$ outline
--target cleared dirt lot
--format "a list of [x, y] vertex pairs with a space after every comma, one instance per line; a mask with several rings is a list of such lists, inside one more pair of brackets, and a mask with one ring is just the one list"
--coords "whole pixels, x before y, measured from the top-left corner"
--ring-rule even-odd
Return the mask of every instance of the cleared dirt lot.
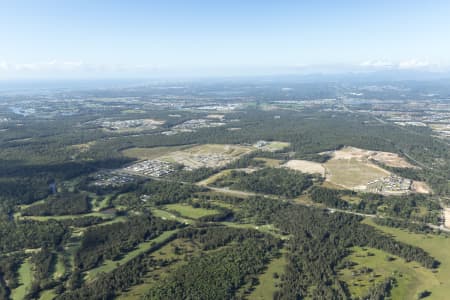
[[375, 151], [357, 148], [355, 147], [345, 147], [332, 153], [335, 159], [354, 159], [362, 161], [368, 161], [373, 160], [391, 167], [404, 168], [417, 168], [417, 167], [409, 163], [405, 158], [401, 157], [397, 154], [389, 152]]
[[415, 192], [420, 193], [427, 194], [431, 193], [432, 190], [431, 189], [425, 182], [415, 181], [413, 181], [412, 186], [412, 190]]
[[289, 161], [282, 166], [285, 167], [305, 173], [312, 174], [317, 174], [317, 173], [324, 177], [325, 177], [325, 169], [323, 165], [319, 163], [303, 160], [291, 160]]
[[450, 207], [446, 207], [445, 209], [444, 207], [444, 217], [445, 221], [444, 226], [448, 228], [450, 228]]

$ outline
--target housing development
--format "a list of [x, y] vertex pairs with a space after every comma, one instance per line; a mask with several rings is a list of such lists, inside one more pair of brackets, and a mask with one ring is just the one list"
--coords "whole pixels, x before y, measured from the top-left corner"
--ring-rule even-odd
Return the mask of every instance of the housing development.
[[[293, 299], [293, 294], [319, 299], [318, 290], [338, 295], [343, 290], [353, 299], [368, 297], [379, 290], [408, 299], [428, 291], [435, 295], [445, 294], [450, 287], [445, 279], [450, 262], [440, 250], [450, 247], [447, 236], [450, 232], [449, 144], [443, 132], [450, 103], [445, 97], [423, 99], [425, 93], [446, 94], [444, 86], [414, 94], [388, 95], [402, 100], [388, 100], [383, 92], [364, 98], [365, 84], [332, 88], [327, 84], [318, 84], [306, 92], [304, 83], [290, 84], [282, 82], [260, 83], [251, 96], [241, 96], [242, 84], [229, 85], [226, 90], [204, 86], [202, 82], [188, 83], [191, 88], [183, 97], [172, 95], [171, 84], [111, 91], [82, 100], [87, 91], [55, 92], [24, 99], [17, 94], [0, 94], [0, 159], [3, 163], [0, 181], [1, 211], [4, 215], [0, 237], [0, 286], [10, 299], [182, 299], [199, 292], [199, 299], [208, 299], [211, 288], [223, 299]], [[306, 245], [316, 253], [339, 250], [340, 257], [325, 256], [315, 259], [302, 249]], [[295, 289], [305, 278], [314, 278], [314, 284]], [[325, 266], [324, 279], [316, 278], [314, 270]], [[207, 89], [222, 96], [216, 98], [204, 94]], [[329, 94], [315, 97], [315, 91], [330, 90]], [[228, 272], [241, 279], [235, 286]], [[409, 277], [422, 283], [411, 288]], [[200, 283], [214, 279], [204, 291]], [[299, 262], [311, 264], [306, 270], [298, 266]], [[334, 280], [340, 284], [327, 286], [327, 280]], [[192, 283], [182, 278], [201, 278]]]

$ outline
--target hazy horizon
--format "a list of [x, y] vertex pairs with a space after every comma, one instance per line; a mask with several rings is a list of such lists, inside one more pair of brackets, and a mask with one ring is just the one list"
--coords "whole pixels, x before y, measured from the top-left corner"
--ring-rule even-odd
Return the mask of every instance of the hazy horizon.
[[85, 1], [67, 2], [46, 0], [37, 2], [28, 1], [0, 2], [0, 33], [4, 40], [0, 53], [0, 79], [52, 79], [149, 78], [307, 74], [329, 74], [355, 72], [359, 73], [385, 71], [419, 71], [447, 74], [450, 70], [450, 43], [447, 38], [449, 27], [450, 3], [443, 1], [378, 1], [374, 3], [355, 1], [315, 1], [309, 4], [296, 1], [271, 2], [251, 1], [158, 1]]

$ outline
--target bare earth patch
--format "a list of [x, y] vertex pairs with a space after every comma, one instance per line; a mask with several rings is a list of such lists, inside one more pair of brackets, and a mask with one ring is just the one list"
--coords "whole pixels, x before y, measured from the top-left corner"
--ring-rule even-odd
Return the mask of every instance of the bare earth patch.
[[425, 182], [417, 181], [413, 181], [412, 185], [412, 189], [413, 191], [418, 193], [427, 194], [431, 193], [431, 189]]
[[333, 152], [334, 159], [356, 159], [362, 161], [368, 161], [373, 160], [391, 167], [402, 168], [418, 168], [411, 164], [402, 157], [395, 153], [379, 151], [375, 151], [363, 149], [348, 146]]
[[325, 169], [323, 165], [319, 163], [303, 160], [291, 160], [286, 163], [282, 166], [288, 168], [310, 174], [317, 174], [317, 173], [324, 177], [325, 177]]
[[446, 228], [450, 228], [450, 207], [445, 207], [444, 210], [444, 221], [445, 219], [444, 225]]

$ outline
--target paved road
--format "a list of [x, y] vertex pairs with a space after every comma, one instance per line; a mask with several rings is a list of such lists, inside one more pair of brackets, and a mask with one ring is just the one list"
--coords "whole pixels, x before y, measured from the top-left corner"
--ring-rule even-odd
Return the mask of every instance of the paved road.
[[[288, 202], [292, 202], [292, 200], [285, 197], [279, 196], [274, 196], [258, 193], [248, 191], [232, 190], [234, 189], [213, 187], [207, 185], [203, 182], [192, 183], [188, 182], [178, 181], [170, 179], [164, 178], [158, 178], [144, 175], [132, 172], [127, 172], [125, 173], [146, 177], [159, 181], [174, 182], [185, 184], [194, 184], [200, 187], [207, 188], [213, 191], [230, 195], [237, 196], [242, 196], [247, 197], [258, 196], [270, 199], [279, 200]], [[313, 204], [301, 203], [296, 202], [296, 204], [308, 207], [313, 207], [325, 209], [331, 212], [336, 212], [355, 215], [364, 217], [373, 218], [383, 218], [375, 214], [368, 214], [352, 211], [339, 209], [331, 207], [325, 207], [318, 205]], [[450, 233], [450, 229], [443, 226], [440, 226], [429, 223], [425, 224], [433, 229], [442, 231]]]

